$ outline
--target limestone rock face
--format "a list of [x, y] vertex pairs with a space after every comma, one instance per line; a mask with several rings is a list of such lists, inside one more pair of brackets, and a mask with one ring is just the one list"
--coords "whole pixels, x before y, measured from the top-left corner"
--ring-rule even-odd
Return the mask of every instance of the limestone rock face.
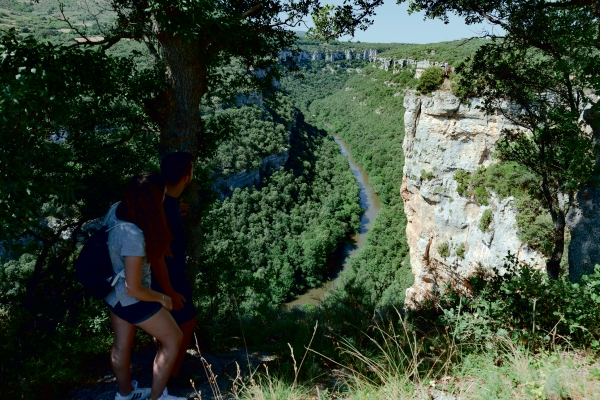
[[279, 54], [279, 59], [282, 61], [293, 58], [296, 62], [309, 61], [319, 61], [323, 60], [330, 61], [359, 59], [370, 60], [370, 61], [376, 59], [378, 53], [376, 49], [368, 49], [360, 53], [353, 49], [347, 49], [343, 52], [340, 51], [336, 52], [324, 51], [326, 52], [315, 51], [311, 54], [304, 50], [294, 54], [289, 50], [282, 50]]
[[[403, 145], [405, 157], [404, 175], [401, 193], [408, 222], [407, 233], [412, 271], [415, 277], [415, 284], [407, 290], [407, 305], [413, 304], [440, 290], [446, 282], [461, 285], [467, 284], [466, 278], [473, 273], [479, 264], [485, 268], [502, 267], [504, 259], [509, 251], [523, 261], [542, 268], [545, 264], [542, 256], [519, 241], [516, 220], [516, 210], [512, 207], [513, 197], [501, 199], [492, 192], [488, 207], [477, 203], [475, 199], [462, 197], [458, 193], [454, 174], [457, 169], [473, 172], [481, 165], [491, 164], [491, 155], [503, 129], [511, 125], [502, 116], [488, 116], [475, 107], [480, 103], [477, 99], [471, 99], [470, 104], [465, 104], [450, 93], [437, 91], [431, 97], [419, 96], [410, 92], [404, 98], [405, 116], [405, 137]], [[483, 230], [479, 227], [482, 216], [491, 212], [491, 220], [488, 227]]]

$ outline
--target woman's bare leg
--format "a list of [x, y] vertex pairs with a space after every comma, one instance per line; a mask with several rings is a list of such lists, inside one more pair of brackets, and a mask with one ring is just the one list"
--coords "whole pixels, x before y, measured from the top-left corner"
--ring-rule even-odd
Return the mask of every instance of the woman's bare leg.
[[147, 320], [137, 324], [141, 328], [148, 333], [156, 338], [161, 343], [155, 359], [153, 369], [153, 376], [152, 389], [150, 399], [155, 400], [162, 395], [172, 369], [178, 354], [182, 339], [182, 333], [169, 312], [162, 307], [156, 314]]
[[111, 353], [111, 363], [116, 379], [119, 393], [123, 396], [129, 395], [133, 390], [131, 383], [130, 361], [131, 357], [131, 348], [135, 335], [136, 327], [122, 319], [110, 311], [111, 321], [114, 333], [114, 340]]

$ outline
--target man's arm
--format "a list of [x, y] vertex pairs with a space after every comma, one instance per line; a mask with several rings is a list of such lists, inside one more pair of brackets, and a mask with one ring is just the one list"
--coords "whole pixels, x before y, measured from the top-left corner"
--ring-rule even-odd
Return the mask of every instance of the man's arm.
[[170, 282], [168, 271], [164, 258], [160, 258], [160, 260], [151, 264], [152, 273], [162, 289], [165, 293], [165, 295], [169, 296], [172, 300], [173, 306], [173, 310], [180, 310], [184, 308], [183, 302], [186, 302], [185, 298], [182, 294], [175, 292]]

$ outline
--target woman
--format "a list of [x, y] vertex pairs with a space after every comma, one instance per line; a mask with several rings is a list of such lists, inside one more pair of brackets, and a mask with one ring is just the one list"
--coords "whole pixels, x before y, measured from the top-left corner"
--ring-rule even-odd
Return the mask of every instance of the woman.
[[[118, 387], [114, 400], [140, 400], [148, 398], [152, 400], [184, 400], [185, 398], [169, 396], [165, 386], [176, 359], [182, 338], [182, 333], [169, 312], [172, 308], [172, 298], [150, 289], [151, 277], [150, 263], [170, 255], [170, 245], [172, 238], [167, 225], [163, 207], [166, 185], [165, 179], [157, 173], [143, 173], [132, 178], [127, 187], [124, 201], [112, 206], [105, 218], [104, 224], [108, 226], [109, 234], [108, 244], [115, 277], [113, 281], [114, 289], [105, 299], [110, 309], [110, 316], [115, 336], [111, 356], [111, 361]], [[152, 388], [137, 388], [137, 382], [131, 381], [130, 364], [131, 345], [135, 336], [136, 325], [157, 339], [161, 344], [154, 362]]]

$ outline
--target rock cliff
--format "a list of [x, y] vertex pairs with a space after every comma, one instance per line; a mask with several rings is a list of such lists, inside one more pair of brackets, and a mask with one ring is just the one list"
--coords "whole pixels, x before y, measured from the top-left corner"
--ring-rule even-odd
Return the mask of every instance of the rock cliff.
[[[431, 62], [428, 60], [417, 61], [419, 60], [391, 57], [380, 57], [377, 49], [367, 49], [361, 52], [354, 49], [347, 49], [343, 52], [339, 51], [314, 51], [310, 53], [304, 49], [295, 54], [288, 50], [280, 51], [279, 58], [282, 62], [292, 58], [297, 62], [307, 62], [324, 60], [334, 62], [340, 60], [348, 60], [359, 59], [369, 61], [373, 68], [383, 69], [387, 72], [391, 70], [394, 74], [399, 73], [401, 69], [409, 66], [415, 68], [415, 78], [419, 78], [426, 68], [434, 66], [439, 67], [444, 71], [445, 75], [449, 75], [454, 69], [448, 62]], [[354, 72], [349, 69], [348, 72]]]
[[216, 192], [221, 193], [221, 197], [223, 198], [236, 188], [242, 188], [257, 185], [261, 180], [261, 171], [265, 171], [270, 169], [277, 170], [285, 165], [289, 157], [289, 152], [286, 150], [279, 153], [273, 154], [263, 158], [261, 161], [261, 168], [253, 170], [241, 170], [227, 177], [224, 176], [220, 173], [214, 176], [215, 182], [214, 180], [213, 188]]
[[[415, 277], [414, 285], [407, 290], [406, 300], [409, 305], [439, 291], [445, 283], [463, 285], [467, 284], [466, 278], [480, 265], [485, 268], [501, 267], [505, 256], [509, 251], [521, 260], [540, 267], [545, 265], [542, 256], [529, 248], [519, 240], [516, 222], [516, 210], [512, 207], [513, 197], [501, 199], [492, 192], [488, 205], [479, 204], [475, 199], [459, 196], [454, 174], [459, 168], [471, 173], [481, 165], [487, 165], [492, 162], [491, 155], [503, 128], [511, 126], [502, 116], [488, 116], [476, 108], [480, 102], [473, 98], [467, 105], [448, 92], [436, 91], [431, 97], [419, 96], [409, 91], [404, 100], [405, 116], [405, 136], [403, 146], [405, 157], [404, 175], [401, 193], [408, 222], [407, 233], [412, 271]], [[480, 223], [483, 217], [487, 223]]]
[[343, 51], [314, 51], [310, 54], [307, 50], [302, 50], [295, 54], [288, 50], [284, 50], [279, 53], [279, 59], [283, 61], [289, 58], [294, 58], [295, 62], [310, 61], [318, 61], [322, 60], [329, 61], [348, 60], [357, 59], [372, 60], [376, 58], [378, 53], [377, 49], [367, 49], [363, 51], [358, 51], [354, 49], [347, 49]]

